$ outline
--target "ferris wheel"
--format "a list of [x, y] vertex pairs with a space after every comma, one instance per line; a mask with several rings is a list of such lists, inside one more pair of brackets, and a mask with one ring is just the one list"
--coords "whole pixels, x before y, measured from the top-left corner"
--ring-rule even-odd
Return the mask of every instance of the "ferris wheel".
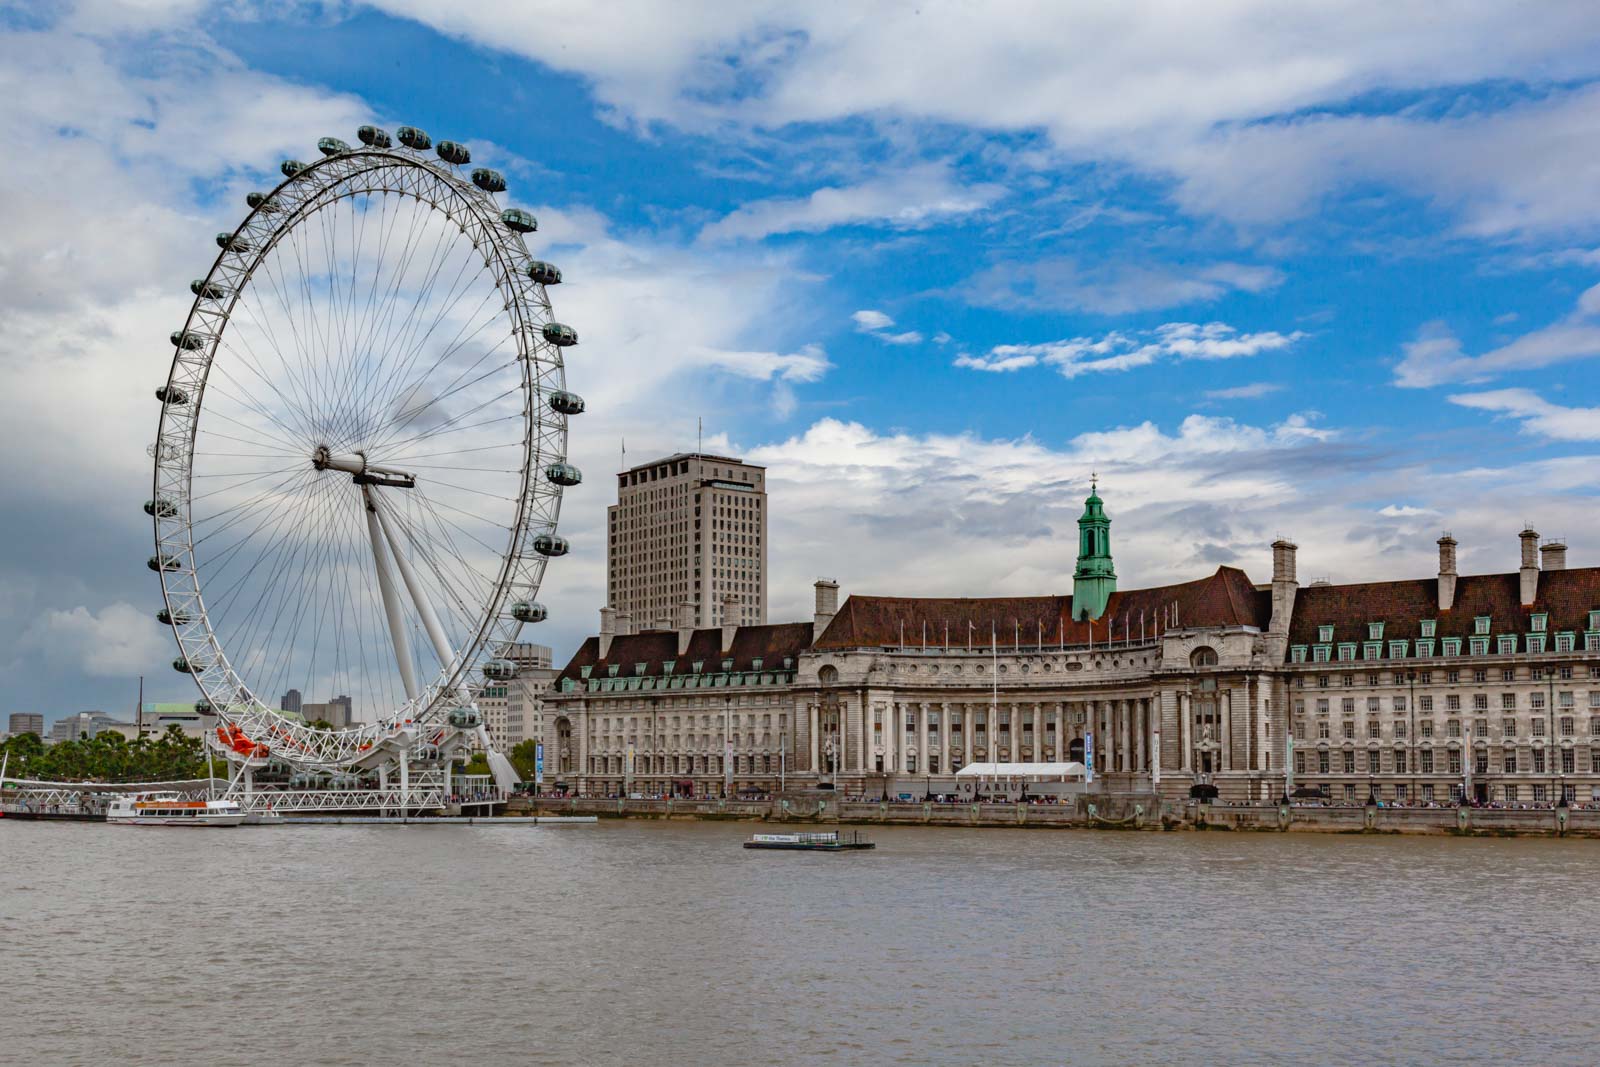
[[[170, 335], [175, 355], [160, 400], [150, 514], [165, 604], [157, 617], [172, 628], [180, 648], [173, 668], [192, 676], [226, 746], [248, 758], [269, 756], [311, 772], [374, 767], [399, 752], [447, 757], [465, 736], [477, 735], [503, 788], [517, 776], [492, 748], [476, 702], [489, 689], [515, 679], [520, 631], [548, 615], [537, 598], [547, 561], [569, 551], [557, 528], [562, 489], [582, 480], [566, 457], [568, 419], [584, 411], [584, 400], [565, 388], [563, 350], [578, 342], [575, 330], [554, 320], [548, 294], [561, 271], [530, 254], [524, 238], [538, 227], [530, 212], [496, 202], [507, 185], [499, 171], [470, 165], [468, 147], [404, 126], [395, 134], [363, 125], [357, 146], [323, 137], [315, 162], [285, 161], [277, 187], [247, 195], [248, 213], [235, 230], [216, 235], [220, 252], [206, 276], [191, 283], [194, 299], [183, 327]], [[279, 709], [279, 695], [291, 689], [348, 698], [360, 726], [329, 732]]]

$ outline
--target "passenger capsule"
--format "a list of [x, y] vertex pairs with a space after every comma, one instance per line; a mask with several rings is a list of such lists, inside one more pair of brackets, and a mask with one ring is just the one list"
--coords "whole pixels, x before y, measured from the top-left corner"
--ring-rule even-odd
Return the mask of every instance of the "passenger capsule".
[[246, 195], [247, 206], [264, 213], [277, 213], [281, 208], [273, 199], [270, 193], [253, 191]]
[[551, 533], [541, 533], [534, 538], [533, 547], [535, 551], [547, 557], [557, 557], [566, 555], [570, 550], [570, 544], [564, 537]]
[[332, 137], [324, 137], [318, 140], [318, 148], [324, 155], [329, 157], [350, 152], [350, 146], [340, 139]]
[[205, 345], [207, 338], [200, 334], [188, 331], [174, 331], [169, 335], [171, 343], [178, 348], [191, 351], [198, 350]]
[[559, 323], [552, 322], [544, 325], [541, 332], [546, 341], [561, 348], [578, 344], [578, 336], [575, 330], [569, 326]]
[[437, 145], [435, 150], [439, 158], [454, 165], [464, 165], [470, 162], [471, 156], [467, 146], [448, 140], [442, 140]]
[[397, 132], [398, 138], [402, 144], [415, 150], [421, 151], [430, 148], [432, 144], [430, 136], [424, 131], [418, 128], [410, 126], [401, 126]]
[[548, 609], [539, 602], [519, 601], [512, 604], [510, 611], [512, 617], [518, 621], [526, 623], [535, 623], [545, 621], [548, 617]]
[[514, 208], [509, 208], [501, 211], [501, 219], [508, 228], [519, 233], [529, 233], [537, 230], [537, 221], [534, 215], [522, 209]]
[[147, 563], [150, 570], [157, 572], [165, 571], [170, 572], [178, 570], [180, 565], [176, 558], [168, 555], [151, 556]]
[[551, 409], [565, 415], [576, 415], [584, 412], [586, 405], [582, 397], [572, 392], [558, 390], [551, 393], [548, 398], [548, 403]]
[[385, 148], [391, 147], [392, 141], [389, 134], [383, 129], [370, 125], [363, 125], [358, 130], [358, 138], [363, 144], [372, 147]]
[[464, 729], [473, 728], [479, 725], [481, 720], [479, 714], [475, 709], [468, 707], [455, 707], [449, 712], [448, 721], [452, 726]]
[[568, 487], [580, 484], [582, 480], [581, 470], [574, 466], [561, 461], [550, 465], [545, 468], [545, 473], [548, 480], [557, 485]]
[[182, 390], [174, 386], [161, 386], [155, 392], [156, 398], [165, 404], [182, 405], [188, 402], [187, 394]]
[[217, 233], [216, 242], [220, 248], [226, 251], [247, 252], [251, 250], [251, 246], [247, 240], [232, 233]]
[[179, 658], [172, 661], [172, 665], [175, 670], [181, 673], [194, 674], [197, 667], [185, 658]]
[[490, 193], [496, 193], [503, 192], [506, 188], [506, 183], [503, 176], [500, 172], [487, 168], [477, 168], [472, 171], [470, 176], [474, 185], [483, 190]]
[[190, 617], [184, 613], [173, 613], [164, 608], [159, 610], [156, 615], [158, 621], [164, 625], [185, 625], [190, 621]]
[[485, 678], [494, 681], [507, 681], [515, 678], [518, 673], [518, 666], [514, 661], [507, 659], [493, 659], [484, 663], [482, 669]]
[[299, 160], [284, 160], [280, 165], [280, 170], [287, 178], [293, 178], [306, 169], [306, 164], [300, 161]]
[[208, 701], [201, 700], [194, 703], [194, 711], [199, 715], [205, 717], [210, 717], [216, 714], [215, 710]]
[[560, 284], [562, 277], [561, 271], [551, 263], [534, 260], [527, 266], [527, 274], [534, 281], [545, 286]]
[[178, 510], [176, 505], [171, 501], [165, 498], [158, 498], [153, 500], [147, 500], [144, 505], [144, 512], [152, 517], [169, 518], [177, 514]]
[[230, 291], [227, 287], [204, 279], [197, 279], [190, 282], [190, 291], [197, 296], [206, 299], [222, 299], [228, 296]]

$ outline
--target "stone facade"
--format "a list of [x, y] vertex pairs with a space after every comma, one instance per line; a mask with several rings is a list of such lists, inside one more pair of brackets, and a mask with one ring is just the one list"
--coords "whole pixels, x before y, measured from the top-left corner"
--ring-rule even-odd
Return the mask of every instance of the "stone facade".
[[[543, 716], [549, 784], [589, 793], [710, 794], [822, 784], [848, 795], [887, 797], [955, 792], [953, 772], [966, 762], [1082, 760], [1092, 747], [1097, 792], [1188, 796], [1194, 786], [1213, 786], [1224, 801], [1272, 800], [1297, 789], [1323, 790], [1332, 800], [1443, 801], [1462, 795], [1484, 803], [1543, 803], [1565, 793], [1581, 803], [1600, 796], [1600, 568], [1566, 570], [1564, 545], [1537, 552], [1537, 536], [1524, 531], [1522, 571], [1503, 575], [1457, 576], [1453, 540], [1443, 539], [1438, 579], [1300, 588], [1292, 542], [1272, 545], [1272, 582], [1256, 586], [1240, 569], [1226, 567], [1195, 581], [1150, 589], [1105, 592], [1109, 565], [1089, 567], [1093, 597], [915, 598], [851, 596], [840, 608], [836, 583], [819, 581], [812, 624], [677, 629], [590, 638], [557, 677]], [[1083, 606], [1105, 593], [1100, 616], [1084, 618]]]

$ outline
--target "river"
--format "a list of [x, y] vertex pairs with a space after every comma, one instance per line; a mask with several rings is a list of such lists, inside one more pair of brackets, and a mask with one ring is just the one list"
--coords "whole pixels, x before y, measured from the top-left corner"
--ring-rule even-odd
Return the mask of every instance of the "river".
[[743, 851], [751, 825], [627, 822], [580, 826], [289, 826], [197, 831], [0, 821], [0, 1062], [60, 1064], [879, 1064], [1594, 1063], [1600, 1060], [1600, 946], [1589, 901], [1600, 885], [1600, 841], [874, 827], [875, 852], [818, 854]]

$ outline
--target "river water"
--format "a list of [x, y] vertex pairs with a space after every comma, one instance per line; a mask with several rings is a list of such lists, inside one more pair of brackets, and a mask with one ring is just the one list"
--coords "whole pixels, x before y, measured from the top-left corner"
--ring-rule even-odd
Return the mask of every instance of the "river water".
[[875, 828], [876, 852], [831, 855], [741, 850], [751, 825], [623, 822], [584, 826], [291, 826], [202, 831], [0, 822], [0, 1062], [11, 1064], [897, 1064], [1600, 1063], [1600, 940], [1595, 935], [1600, 842], [1246, 834]]

